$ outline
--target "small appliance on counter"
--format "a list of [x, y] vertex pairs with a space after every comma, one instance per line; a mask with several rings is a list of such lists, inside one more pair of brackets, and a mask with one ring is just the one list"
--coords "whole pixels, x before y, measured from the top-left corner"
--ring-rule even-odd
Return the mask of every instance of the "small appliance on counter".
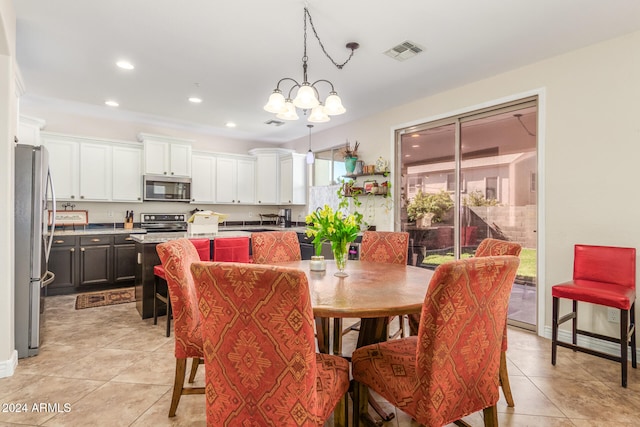
[[289, 228], [291, 228], [292, 223], [291, 222], [291, 209], [286, 208], [288, 209], [280, 209], [279, 212], [279, 221], [280, 227]]

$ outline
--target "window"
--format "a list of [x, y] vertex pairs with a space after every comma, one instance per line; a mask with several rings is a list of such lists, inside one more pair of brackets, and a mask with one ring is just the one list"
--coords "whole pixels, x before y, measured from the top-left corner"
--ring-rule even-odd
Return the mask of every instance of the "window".
[[500, 200], [498, 190], [498, 177], [486, 177], [485, 182], [485, 198], [488, 200]]
[[344, 176], [346, 172], [344, 159], [341, 152], [343, 145], [323, 151], [315, 152], [315, 158], [313, 178], [314, 178], [313, 185], [316, 186], [324, 186], [336, 184], [340, 181], [340, 177]]

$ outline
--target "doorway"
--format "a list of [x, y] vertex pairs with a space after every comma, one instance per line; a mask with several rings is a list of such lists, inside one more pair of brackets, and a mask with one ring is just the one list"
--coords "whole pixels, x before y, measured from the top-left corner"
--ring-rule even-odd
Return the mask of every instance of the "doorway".
[[400, 168], [401, 202], [399, 212], [399, 228], [410, 233], [412, 263], [421, 267], [434, 269], [440, 264], [449, 260], [472, 257], [481, 239], [489, 237], [521, 243], [520, 267], [513, 288], [509, 308], [509, 323], [535, 330], [537, 322], [537, 123], [537, 97], [522, 100], [398, 130], [396, 134], [396, 155]]

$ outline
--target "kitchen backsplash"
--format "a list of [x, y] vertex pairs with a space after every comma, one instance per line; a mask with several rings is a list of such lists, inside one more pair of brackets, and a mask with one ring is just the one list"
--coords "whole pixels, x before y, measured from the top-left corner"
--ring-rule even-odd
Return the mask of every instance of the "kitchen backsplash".
[[[133, 210], [135, 223], [140, 222], [140, 213], [181, 213], [188, 214], [196, 208], [203, 210], [211, 210], [229, 215], [228, 221], [260, 221], [260, 214], [278, 214], [279, 206], [227, 205], [222, 204], [216, 205], [169, 202], [118, 203], [88, 202], [73, 202], [74, 207], [68, 206], [69, 210], [87, 210], [89, 223], [123, 223], [127, 212]], [[306, 206], [286, 206], [292, 208], [292, 222], [303, 222], [307, 213]], [[57, 203], [57, 210], [64, 210], [61, 203]]]

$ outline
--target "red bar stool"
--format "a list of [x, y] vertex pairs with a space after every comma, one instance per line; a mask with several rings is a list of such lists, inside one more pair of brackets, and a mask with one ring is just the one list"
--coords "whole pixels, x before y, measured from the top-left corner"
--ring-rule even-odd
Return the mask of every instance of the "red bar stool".
[[[575, 245], [574, 254], [573, 280], [552, 286], [553, 307], [552, 312], [552, 365], [556, 365], [557, 345], [621, 363], [621, 379], [622, 387], [627, 387], [628, 344], [631, 345], [632, 368], [637, 368], [636, 354], [635, 311], [636, 252], [635, 248], [581, 245]], [[577, 325], [578, 301], [600, 305], [620, 310], [620, 338], [613, 337], [578, 329]], [[577, 345], [577, 334], [620, 344], [620, 357], [589, 348]], [[572, 319], [572, 344], [558, 340], [558, 325]], [[559, 319], [559, 298], [572, 299], [572, 312]]]
[[225, 238], [215, 238], [213, 241], [213, 261], [226, 262], [235, 262], [248, 263], [250, 262], [249, 251], [249, 237], [229, 237]]
[[[167, 306], [167, 313], [166, 336], [170, 337], [172, 312], [171, 303], [169, 296], [164, 267], [162, 264], [154, 266], [154, 295], [153, 314], [154, 320], [153, 324], [157, 326], [158, 308], [158, 300]], [[208, 238], [193, 239], [189, 239], [194, 246], [198, 254], [201, 261], [211, 261], [211, 244]]]

